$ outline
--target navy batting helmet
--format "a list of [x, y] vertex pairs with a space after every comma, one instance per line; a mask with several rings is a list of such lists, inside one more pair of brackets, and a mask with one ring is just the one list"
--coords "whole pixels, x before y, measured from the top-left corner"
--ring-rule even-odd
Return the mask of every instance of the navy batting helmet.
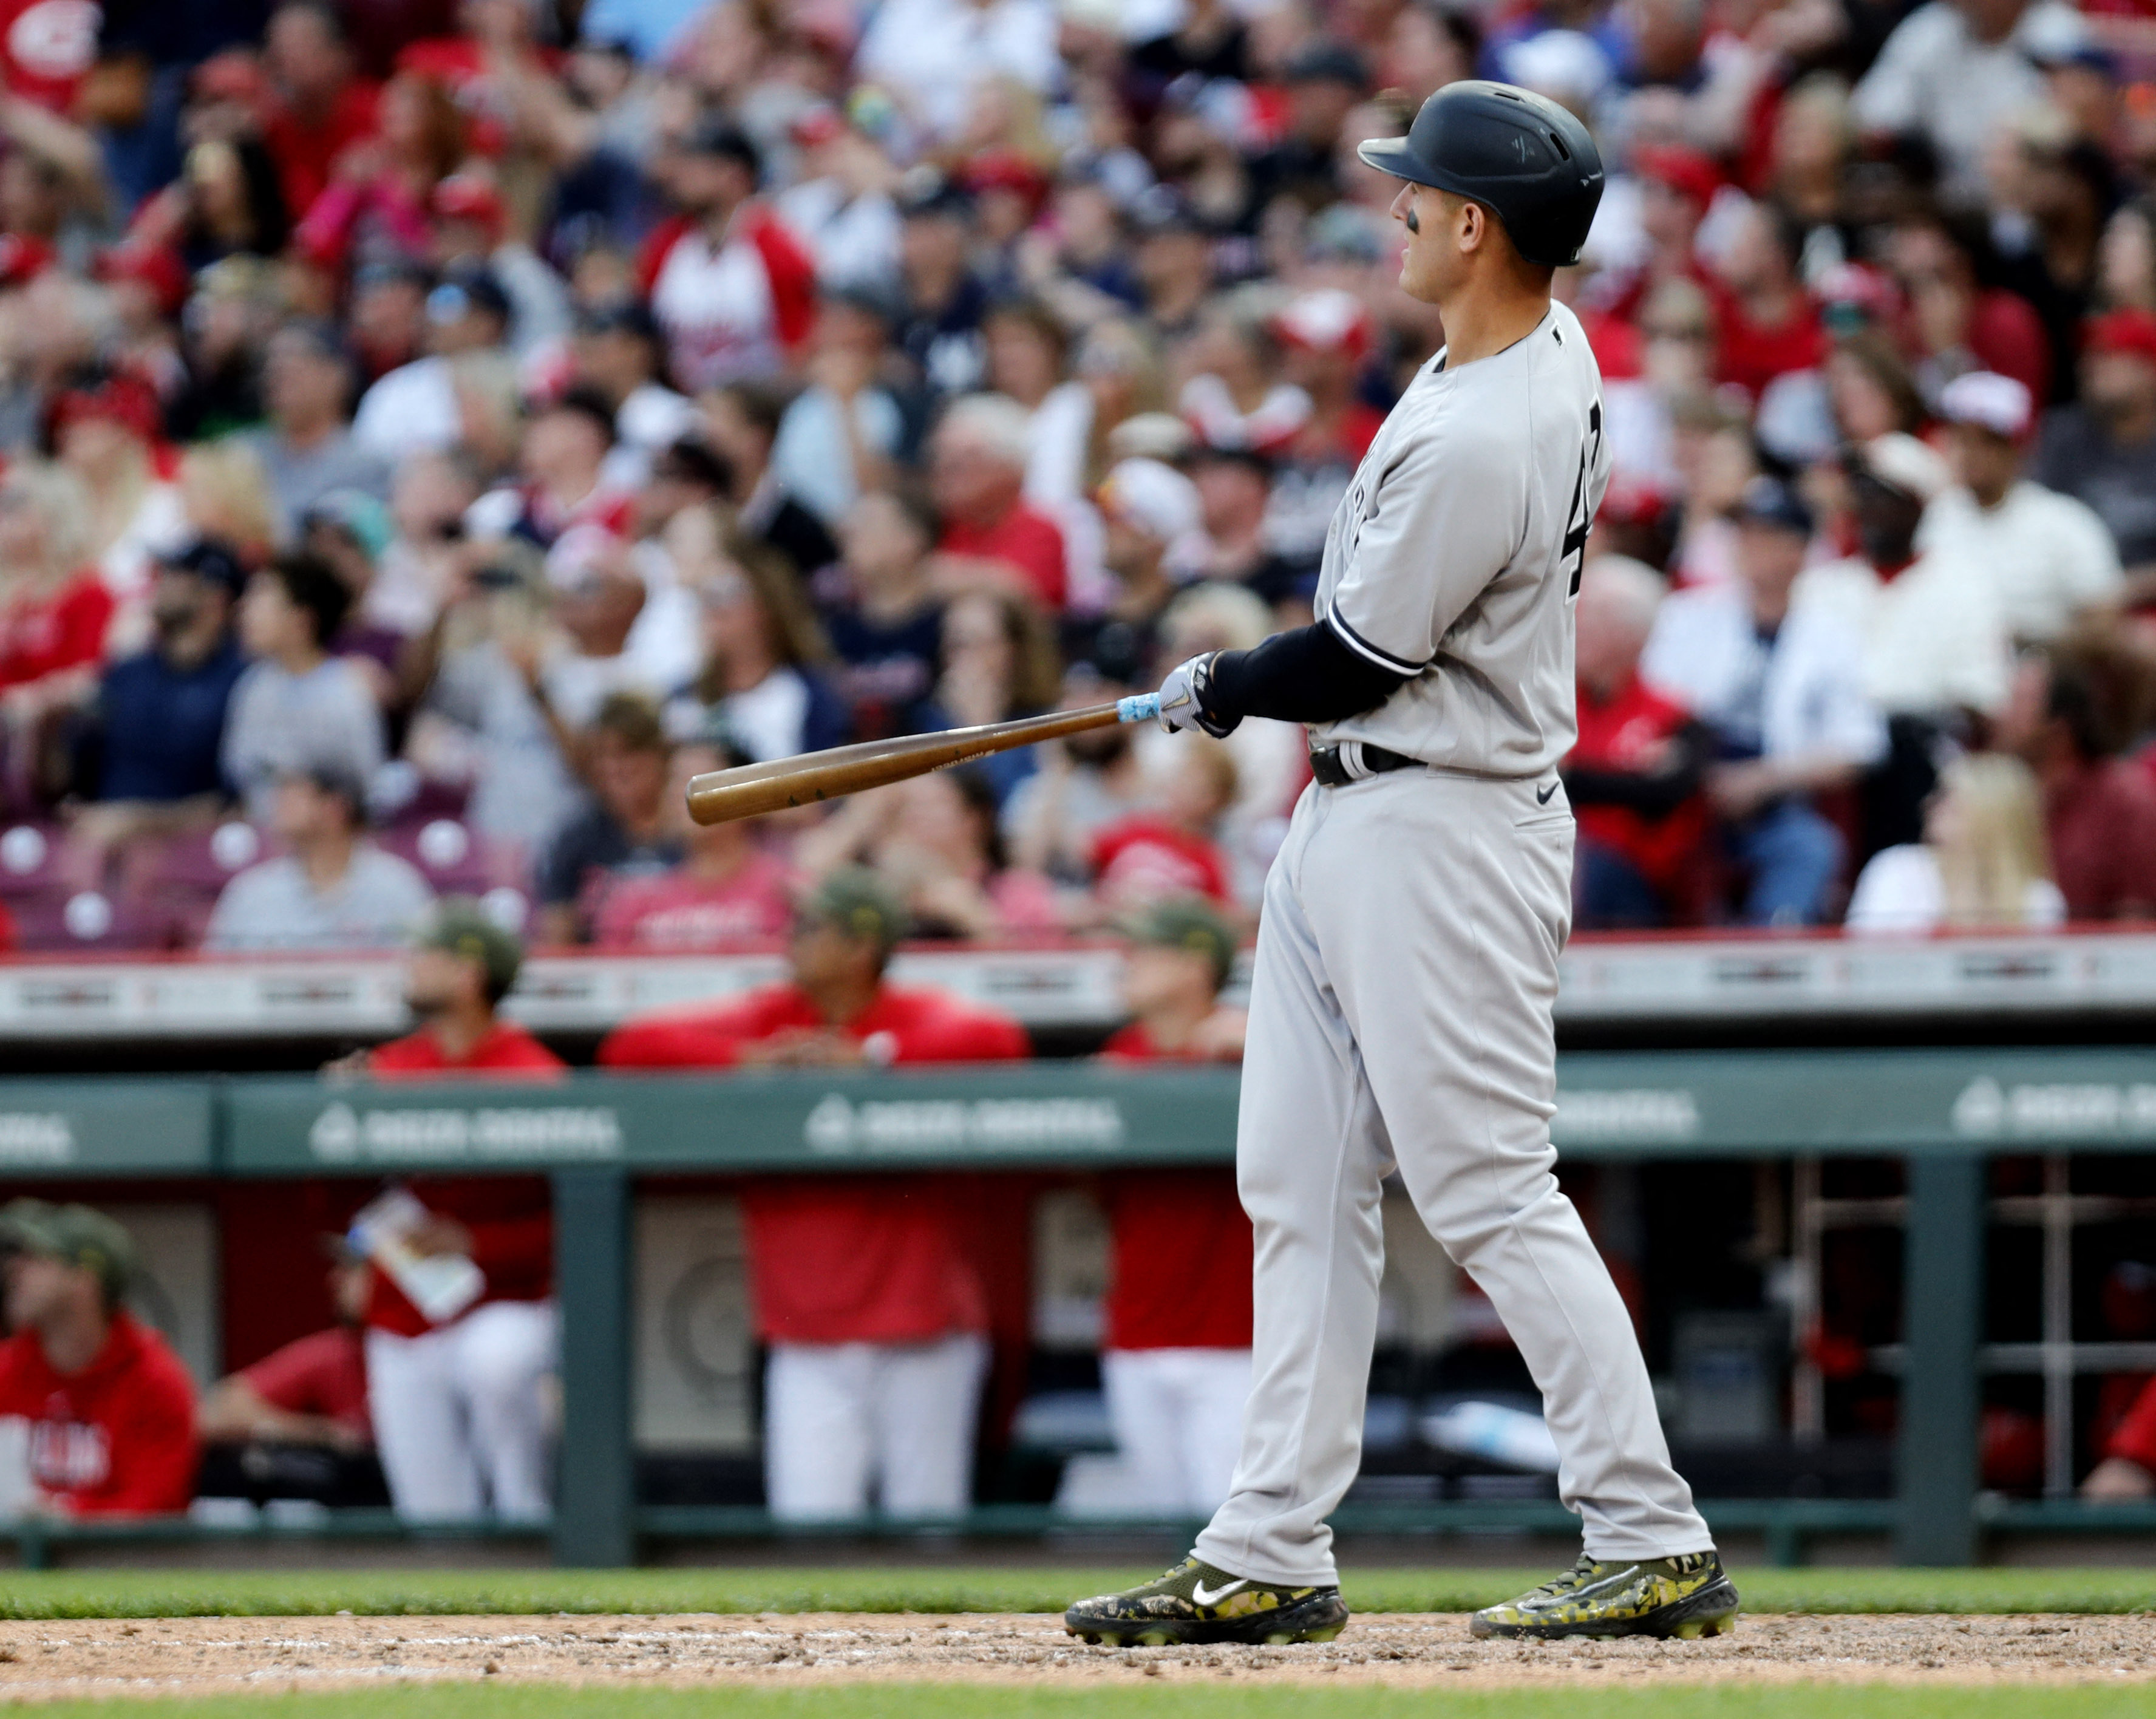
[[1599, 151], [1589, 131], [1575, 115], [1547, 98], [1512, 86], [1484, 80], [1463, 80], [1444, 86], [1424, 102], [1405, 138], [1372, 141], [1359, 146], [1360, 158], [1379, 171], [1480, 203], [1497, 216], [1522, 256], [1543, 266], [1560, 267], [1576, 262], [1603, 192], [1604, 177]]

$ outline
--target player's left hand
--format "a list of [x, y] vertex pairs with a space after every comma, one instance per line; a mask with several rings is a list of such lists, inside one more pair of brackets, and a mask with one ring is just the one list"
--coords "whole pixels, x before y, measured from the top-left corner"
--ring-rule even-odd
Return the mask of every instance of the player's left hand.
[[1214, 714], [1207, 708], [1211, 665], [1218, 652], [1210, 652], [1190, 659], [1168, 673], [1159, 689], [1159, 722], [1163, 730], [1171, 733], [1196, 728], [1216, 738], [1226, 738], [1240, 723], [1240, 716]]

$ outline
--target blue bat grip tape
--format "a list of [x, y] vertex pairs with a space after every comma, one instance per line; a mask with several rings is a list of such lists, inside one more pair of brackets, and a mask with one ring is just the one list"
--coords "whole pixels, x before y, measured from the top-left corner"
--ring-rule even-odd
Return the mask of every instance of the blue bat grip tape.
[[1156, 721], [1159, 716], [1160, 702], [1158, 692], [1123, 697], [1117, 701], [1118, 721], [1123, 723]]

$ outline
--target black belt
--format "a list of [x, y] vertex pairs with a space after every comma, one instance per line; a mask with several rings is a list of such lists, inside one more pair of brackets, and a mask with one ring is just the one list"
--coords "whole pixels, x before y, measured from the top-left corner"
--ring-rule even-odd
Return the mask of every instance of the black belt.
[[[1341, 747], [1336, 745], [1310, 750], [1309, 761], [1314, 779], [1321, 785], [1337, 788], [1364, 777], [1351, 775], [1341, 757]], [[1368, 742], [1361, 742], [1360, 752], [1364, 777], [1406, 769], [1424, 767], [1424, 761], [1395, 752]]]

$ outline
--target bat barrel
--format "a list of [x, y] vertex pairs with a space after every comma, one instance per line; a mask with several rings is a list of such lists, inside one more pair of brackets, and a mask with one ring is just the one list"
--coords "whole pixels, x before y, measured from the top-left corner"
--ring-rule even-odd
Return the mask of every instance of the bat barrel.
[[937, 733], [870, 741], [697, 776], [688, 784], [687, 803], [693, 821], [708, 825], [801, 807], [901, 781], [1002, 751], [1125, 721], [1149, 720], [1158, 711], [1157, 699], [1144, 695], [1079, 710]]

